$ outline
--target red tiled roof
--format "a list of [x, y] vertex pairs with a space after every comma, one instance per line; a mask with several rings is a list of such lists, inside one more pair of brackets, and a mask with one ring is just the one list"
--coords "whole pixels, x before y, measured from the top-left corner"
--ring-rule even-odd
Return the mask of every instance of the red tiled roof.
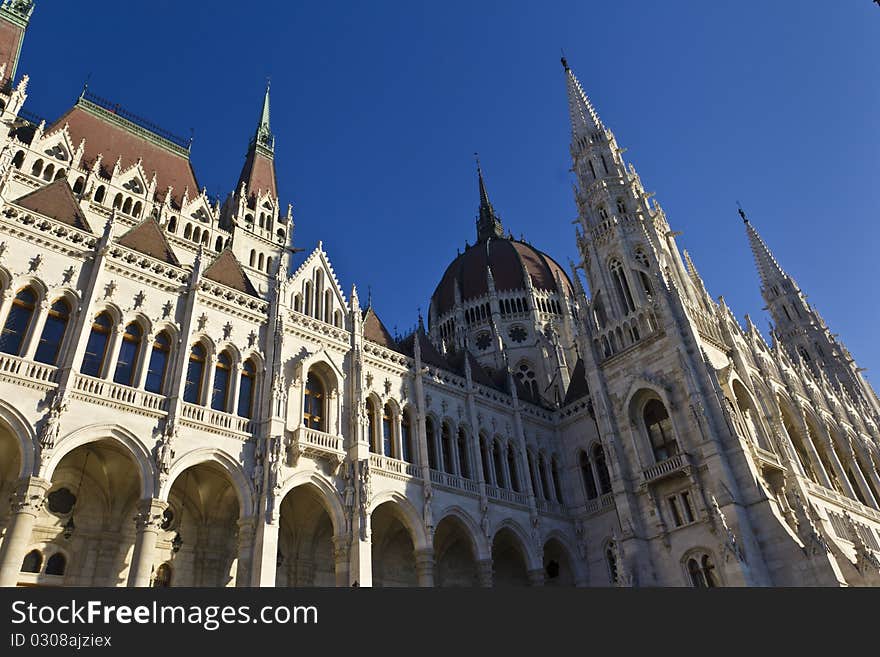
[[399, 348], [397, 344], [376, 314], [372, 307], [368, 307], [364, 314], [363, 328], [365, 338], [373, 342], [394, 350]]
[[47, 129], [47, 133], [68, 123], [73, 144], [77, 144], [85, 138], [84, 162], [87, 167], [94, 162], [98, 154], [102, 154], [102, 163], [107, 173], [114, 166], [117, 158], [121, 157], [121, 167], [125, 169], [135, 164], [142, 157], [142, 166], [148, 181], [155, 170], [157, 178], [156, 194], [158, 199], [163, 199], [168, 187], [173, 186], [172, 200], [179, 209], [184, 190], [188, 188], [190, 199], [199, 193], [199, 187], [189, 158], [157, 144], [145, 137], [114, 123], [110, 110], [78, 104], [64, 114]]
[[180, 264], [157, 221], [153, 218], [149, 218], [129, 231], [116, 241], [117, 243], [173, 265], [178, 266]]
[[273, 160], [257, 152], [253, 145], [248, 152], [245, 163], [240, 175], [237, 187], [240, 187], [242, 182], [246, 183], [249, 196], [254, 196], [258, 191], [269, 192], [277, 198], [277, 186]]
[[255, 288], [244, 272], [239, 262], [230, 249], [226, 248], [205, 270], [203, 276], [208, 279], [253, 296], [259, 296]]
[[23, 196], [13, 202], [29, 210], [86, 231], [92, 232], [72, 191], [66, 179], [62, 178]]

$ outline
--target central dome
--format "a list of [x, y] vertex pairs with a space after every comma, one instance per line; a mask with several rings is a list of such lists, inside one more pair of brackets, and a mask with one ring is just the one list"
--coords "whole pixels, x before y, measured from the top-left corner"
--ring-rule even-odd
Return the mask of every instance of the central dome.
[[[525, 242], [501, 236], [492, 235], [465, 250], [447, 268], [432, 296], [430, 317], [439, 319], [454, 309], [456, 285], [462, 304], [489, 294], [488, 271], [490, 269], [497, 293], [527, 289], [525, 275], [528, 271], [534, 290], [556, 293], [566, 296], [573, 296], [570, 281], [562, 267], [547, 255]], [[566, 289], [560, 290], [557, 282], [561, 280]]]

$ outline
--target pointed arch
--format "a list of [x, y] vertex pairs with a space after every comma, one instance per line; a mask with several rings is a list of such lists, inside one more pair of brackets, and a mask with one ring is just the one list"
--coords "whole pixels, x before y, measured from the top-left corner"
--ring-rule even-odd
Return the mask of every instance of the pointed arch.
[[426, 549], [431, 546], [425, 531], [422, 516], [405, 495], [393, 490], [384, 490], [373, 496], [369, 503], [368, 512], [371, 516], [379, 506], [388, 503], [392, 504], [395, 514], [408, 530], [415, 550]]
[[322, 474], [314, 471], [298, 471], [286, 479], [276, 497], [279, 509], [286, 496], [296, 489], [302, 487], [311, 487], [317, 491], [320, 502], [330, 517], [335, 535], [341, 534], [345, 531], [347, 522], [343, 504], [336, 486]]
[[254, 507], [254, 497], [251, 482], [244, 472], [237, 458], [230, 455], [218, 448], [197, 448], [178, 457], [171, 466], [166, 480], [158, 492], [158, 499], [168, 501], [168, 496], [177, 478], [189, 468], [203, 464], [215, 464], [225, 471], [238, 497], [240, 518], [244, 518], [252, 515]]

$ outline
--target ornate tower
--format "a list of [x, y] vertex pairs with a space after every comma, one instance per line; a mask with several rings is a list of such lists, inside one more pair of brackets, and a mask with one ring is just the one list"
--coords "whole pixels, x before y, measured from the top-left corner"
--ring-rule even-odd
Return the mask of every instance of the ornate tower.
[[34, 8], [33, 0], [3, 0], [0, 10], [0, 67], [4, 67], [0, 79], [14, 81], [22, 44], [29, 21]]
[[831, 381], [844, 389], [854, 402], [865, 406], [875, 418], [880, 411], [876, 395], [864, 378], [846, 347], [835, 338], [816, 309], [812, 307], [794, 279], [783, 270], [742, 209], [738, 211], [743, 220], [761, 283], [761, 292], [772, 317], [776, 335], [794, 361], [802, 360], [817, 376], [822, 369]]

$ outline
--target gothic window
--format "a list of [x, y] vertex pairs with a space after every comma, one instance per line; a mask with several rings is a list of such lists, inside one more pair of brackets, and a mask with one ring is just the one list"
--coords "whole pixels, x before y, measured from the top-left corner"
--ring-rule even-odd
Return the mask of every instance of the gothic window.
[[188, 223], [187, 223], [184, 229], [183, 237], [188, 240], [192, 238], [192, 225]]
[[145, 384], [145, 389], [149, 392], [160, 394], [163, 392], [166, 372], [170, 354], [171, 341], [168, 333], [163, 331], [157, 335], [152, 346]]
[[696, 588], [713, 588], [719, 586], [718, 581], [715, 571], [715, 567], [709, 555], [689, 557], [687, 564], [687, 568], [691, 581], [691, 585]]
[[797, 430], [787, 413], [783, 412], [783, 425], [791, 440], [799, 460], [804, 471], [809, 478], [818, 483], [818, 478], [808, 455], [801, 432]]
[[559, 475], [557, 459], [554, 456], [551, 460], [551, 476], [553, 480], [554, 491], [557, 501], [561, 503], [564, 501], [560, 478]]
[[523, 360], [518, 366], [516, 374], [517, 379], [521, 382], [531, 397], [531, 401], [536, 402], [540, 399], [539, 393], [539, 389], [535, 374], [530, 364]]
[[588, 159], [588, 163], [591, 174], [593, 179], [597, 178], [596, 172], [592, 161]]
[[457, 448], [458, 446], [458, 459], [459, 473], [462, 477], [470, 479], [469, 453], [466, 433], [461, 427], [458, 431]]
[[273, 260], [272, 256], [267, 256], [266, 261], [266, 266], [265, 270], [267, 273], [271, 273]]
[[540, 498], [541, 494], [540, 479], [534, 456], [532, 452], [527, 452], [527, 458], [532, 484], [533, 491], [536, 497]]
[[340, 310], [336, 310], [334, 313], [334, 320], [333, 324], [338, 328], [343, 328], [343, 323], [342, 314]]
[[307, 315], [311, 314], [312, 302], [312, 285], [310, 281], [306, 281], [304, 287], [304, 304], [302, 312]]
[[84, 191], [85, 181], [84, 177], [80, 176], [76, 180], [73, 187], [73, 194], [80, 194]]
[[611, 261], [610, 266], [611, 272], [621, 305], [622, 310], [627, 314], [635, 309], [632, 295], [630, 291], [623, 267], [617, 259]]
[[510, 488], [516, 492], [520, 492], [520, 488], [518, 478], [518, 474], [516, 464], [516, 452], [508, 445], [507, 454], [507, 463], [510, 476]]
[[21, 572], [32, 573], [39, 573], [42, 565], [43, 559], [42, 555], [39, 550], [34, 549], [26, 554], [23, 560], [21, 568]]
[[413, 462], [413, 455], [415, 450], [413, 448], [413, 438], [411, 418], [411, 413], [405, 410], [401, 418], [402, 442], [402, 460], [409, 462]]
[[261, 271], [263, 271], [265, 262], [264, 261], [264, 254], [259, 252], [258, 257], [258, 263], [257, 268]]
[[12, 163], [15, 168], [20, 170], [22, 166], [24, 161], [25, 155], [24, 151], [19, 150], [16, 154], [12, 161]]
[[600, 205], [597, 209], [599, 215], [602, 220], [607, 220], [608, 218], [608, 214], [607, 210], [604, 205]]
[[597, 292], [593, 304], [593, 308], [594, 314], [597, 324], [600, 329], [604, 329], [607, 324], [607, 317], [601, 296], [601, 292]]
[[598, 493], [591, 463], [587, 453], [582, 450], [579, 453], [579, 465], [587, 501], [598, 497]]
[[44, 163], [42, 159], [39, 159], [33, 164], [32, 168], [31, 175], [35, 177], [39, 177], [43, 170]]
[[296, 294], [293, 299], [293, 307], [294, 311], [298, 312], [302, 312], [302, 294]]
[[652, 399], [644, 406], [643, 419], [649, 436], [654, 457], [658, 463], [671, 457], [678, 453], [678, 446], [673, 433], [671, 420], [663, 403], [656, 399]]
[[87, 376], [100, 377], [102, 372], [112, 324], [109, 314], [103, 312], [94, 319], [80, 371]]
[[218, 253], [222, 251], [223, 247], [223, 240], [221, 236], [218, 236], [215, 242], [215, 251], [218, 252]]
[[5, 324], [0, 335], [0, 352], [19, 355], [24, 345], [24, 340], [31, 323], [34, 312], [37, 296], [32, 288], [26, 287], [17, 293], [14, 299]]
[[113, 378], [114, 382], [129, 386], [133, 385], [137, 362], [142, 339], [142, 331], [138, 323], [133, 322], [126, 326], [123, 336], [117, 361], [116, 370]]
[[104, 199], [106, 192], [105, 186], [100, 185], [95, 192], [94, 197], [94, 201], [97, 203], [101, 203]]
[[649, 261], [646, 254], [640, 247], [635, 250], [634, 257], [638, 264], [645, 269], [649, 269], [650, 267]]
[[546, 461], [544, 455], [540, 453], [538, 461], [538, 468], [542, 491], [544, 498], [548, 500], [552, 499], [551, 496], [549, 483], [547, 477]]
[[59, 576], [64, 575], [66, 568], [66, 558], [62, 553], [58, 552], [49, 557], [46, 564], [45, 573], [47, 575], [54, 575]]
[[516, 324], [510, 328], [508, 335], [513, 342], [518, 343], [523, 343], [527, 338], [527, 331], [522, 325]]
[[617, 212], [622, 215], [626, 213], [626, 206], [624, 198], [618, 198], [616, 201]]
[[639, 280], [642, 286], [642, 288], [645, 294], [646, 298], [651, 299], [653, 295], [652, 285], [648, 276], [645, 272], [639, 270], [638, 273]]
[[71, 512], [77, 499], [75, 495], [66, 487], [62, 487], [53, 491], [47, 495], [47, 506], [50, 512], [60, 516], [65, 516]]
[[201, 228], [197, 226], [197, 227], [194, 228], [192, 235], [192, 240], [198, 244], [201, 240], [202, 235]]
[[454, 447], [451, 430], [448, 423], [444, 422], [441, 431], [441, 437], [443, 464], [443, 470], [448, 473], [454, 474], [454, 466], [455, 462], [454, 453]]
[[206, 351], [204, 347], [201, 343], [197, 343], [192, 346], [190, 353], [187, 370], [184, 389], [184, 401], [189, 403], [198, 404], [200, 403], [206, 356]]
[[168, 231], [171, 233], [175, 233], [177, 225], [177, 220], [176, 216], [171, 216], [168, 223]]
[[[324, 408], [325, 393], [323, 384], [317, 376], [310, 372], [306, 379], [303, 421], [306, 427], [320, 431], [326, 431]], [[372, 402], [368, 399], [368, 408], [371, 407]]]
[[324, 298], [324, 322], [328, 323], [328, 324], [332, 323], [333, 308], [332, 297], [332, 293], [329, 289], [325, 291]]
[[47, 181], [52, 181], [55, 170], [54, 165], [50, 163], [45, 167], [42, 178]]
[[382, 424], [383, 454], [388, 457], [394, 457], [394, 433], [393, 429], [394, 415], [391, 405], [386, 403], [383, 408]]
[[491, 454], [489, 446], [489, 442], [485, 435], [480, 434], [480, 446], [482, 457], [481, 457], [484, 482], [488, 484], [492, 483], [490, 462]]
[[497, 486], [501, 488], [507, 487], [507, 483], [505, 477], [501, 445], [499, 440], [494, 440], [492, 448], [492, 454]]
[[254, 249], [251, 249], [249, 257], [249, 264], [250, 268], [255, 266], [256, 253]]
[[490, 346], [492, 341], [490, 333], [486, 332], [481, 332], [477, 337], [475, 342], [477, 347], [482, 351], [486, 350]]
[[216, 363], [211, 394], [211, 408], [220, 411], [226, 411], [228, 406], [232, 361], [228, 353], [224, 351], [219, 356]]
[[436, 443], [435, 426], [432, 418], [428, 417], [425, 419], [426, 425], [426, 431], [427, 453], [429, 469], [437, 469]]
[[606, 160], [604, 154], [600, 155], [604, 171], [607, 175], [609, 172]]
[[256, 374], [256, 368], [252, 360], [248, 360], [243, 365], [239, 382], [239, 393], [237, 414], [242, 417], [252, 417], [253, 402]]
[[608, 566], [610, 582], [613, 584], [617, 584], [618, 580], [618, 566], [613, 543], [610, 543], [606, 549], [605, 554], [607, 566]]
[[592, 447], [592, 460], [595, 467], [598, 483], [599, 493], [603, 495], [612, 492], [611, 483], [603, 446], [597, 443]]
[[372, 398], [368, 398], [366, 404], [366, 408], [368, 416], [369, 440], [370, 450], [375, 453], [379, 453], [379, 438], [378, 434], [379, 428], [379, 421], [377, 409], [374, 401]]

